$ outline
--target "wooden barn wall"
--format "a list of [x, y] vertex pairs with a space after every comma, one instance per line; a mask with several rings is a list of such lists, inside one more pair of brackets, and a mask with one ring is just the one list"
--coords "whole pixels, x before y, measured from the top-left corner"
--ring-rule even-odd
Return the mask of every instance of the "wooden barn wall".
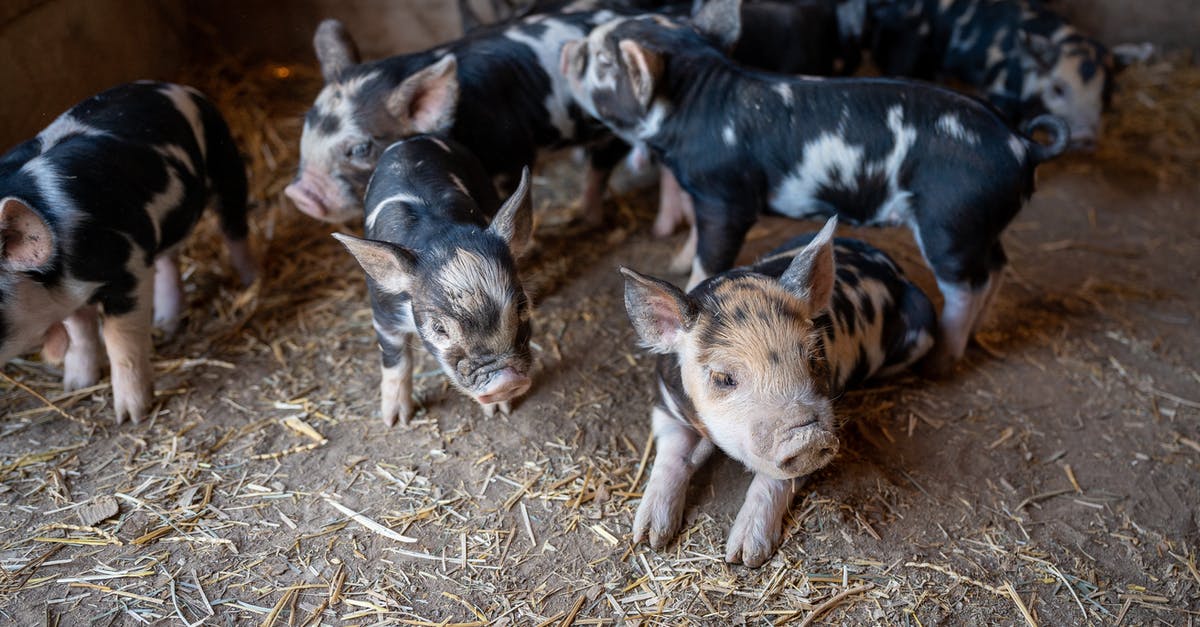
[[185, 8], [181, 3], [148, 0], [0, 0], [0, 84], [5, 86], [0, 101], [0, 152], [40, 130], [62, 111], [84, 97], [118, 83], [139, 79], [173, 79], [187, 57], [187, 43], [190, 37]]
[[[259, 60], [293, 61], [313, 59], [310, 44], [314, 26], [325, 17], [337, 17], [346, 23], [368, 57], [420, 49], [454, 37], [460, 29], [455, 0], [0, 0], [0, 84], [5, 85], [5, 97], [0, 100], [0, 151], [31, 135], [79, 99], [113, 84], [140, 78], [170, 79], [177, 76], [183, 65], [218, 53], [235, 54], [249, 63]], [[1125, 0], [1055, 0], [1054, 4], [1084, 28], [1106, 42], [1151, 41], [1168, 48], [1195, 45], [1200, 29], [1200, 3], [1195, 0], [1142, 0], [1135, 5]]]

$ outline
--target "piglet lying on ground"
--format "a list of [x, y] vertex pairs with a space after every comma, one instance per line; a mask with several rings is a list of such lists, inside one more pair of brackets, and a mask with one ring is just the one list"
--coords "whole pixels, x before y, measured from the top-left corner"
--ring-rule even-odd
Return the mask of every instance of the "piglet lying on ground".
[[856, 240], [832, 239], [836, 217], [818, 235], [795, 238], [754, 265], [715, 275], [686, 294], [671, 284], [624, 269], [626, 310], [643, 345], [658, 353], [658, 400], [651, 413], [658, 454], [634, 522], [634, 541], [648, 538], [653, 548], [665, 547], [680, 527], [689, 479], [715, 446], [756, 473], [727, 541], [726, 561], [758, 567], [774, 553], [780, 541], [782, 521], [802, 477], [831, 462], [838, 449], [832, 402], [846, 386], [899, 371], [916, 361], [932, 346], [936, 315], [929, 300], [884, 253]]
[[366, 193], [365, 239], [335, 233], [366, 271], [383, 365], [381, 415], [386, 424], [407, 423], [413, 413], [411, 335], [416, 333], [456, 387], [476, 400], [490, 417], [497, 409], [508, 414], [511, 401], [530, 388], [530, 306], [513, 262], [531, 242], [532, 218], [528, 168], [523, 172], [518, 190], [502, 206], [482, 165], [468, 150], [449, 140], [420, 136], [395, 143], [384, 152]]
[[181, 314], [182, 294], [174, 252], [211, 200], [218, 212], [234, 266], [245, 282], [252, 280], [255, 268], [246, 244], [246, 179], [243, 165], [229, 130], [215, 107], [194, 89], [172, 84], [143, 82], [119, 86], [87, 99], [63, 114], [33, 139], [19, 144], [0, 159], [0, 364], [42, 343], [50, 329], [52, 352], [63, 353], [62, 321], [69, 337], [64, 353], [64, 384], [68, 391], [94, 385], [101, 375], [99, 318], [103, 318], [104, 343], [110, 359], [116, 422], [144, 417], [153, 400], [151, 324], [173, 331]]

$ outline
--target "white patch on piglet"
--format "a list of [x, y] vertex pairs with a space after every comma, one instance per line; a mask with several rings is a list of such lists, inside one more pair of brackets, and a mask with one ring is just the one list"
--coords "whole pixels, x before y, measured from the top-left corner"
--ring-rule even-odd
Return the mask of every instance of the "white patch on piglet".
[[170, 99], [175, 107], [191, 126], [201, 154], [202, 158], [207, 158], [207, 147], [204, 133], [204, 129], [199, 109], [195, 100], [196, 92], [180, 85], [164, 85], [159, 92]]
[[[552, 124], [564, 138], [572, 138], [575, 134], [575, 125], [568, 112], [567, 108], [573, 101], [566, 81], [559, 70], [560, 50], [566, 41], [582, 38], [586, 33], [580, 29], [560, 20], [540, 16], [526, 21], [505, 31], [505, 37], [513, 41], [527, 46], [537, 57], [540, 65], [550, 79], [551, 91], [544, 103]], [[544, 29], [539, 37], [535, 37], [521, 29], [526, 24], [537, 24]]]
[[800, 218], [824, 212], [825, 205], [816, 201], [815, 197], [820, 189], [836, 180], [849, 182], [856, 176], [862, 164], [863, 148], [849, 144], [840, 136], [827, 132], [804, 146], [802, 160], [792, 173], [785, 177], [772, 194], [768, 202], [774, 210], [789, 217]]

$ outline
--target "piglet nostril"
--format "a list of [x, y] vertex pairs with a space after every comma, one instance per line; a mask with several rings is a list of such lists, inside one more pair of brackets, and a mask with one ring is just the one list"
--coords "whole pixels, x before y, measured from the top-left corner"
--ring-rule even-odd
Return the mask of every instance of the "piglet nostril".
[[819, 450], [818, 456], [823, 459], [832, 458], [836, 453], [836, 449], [832, 447], [824, 447]]

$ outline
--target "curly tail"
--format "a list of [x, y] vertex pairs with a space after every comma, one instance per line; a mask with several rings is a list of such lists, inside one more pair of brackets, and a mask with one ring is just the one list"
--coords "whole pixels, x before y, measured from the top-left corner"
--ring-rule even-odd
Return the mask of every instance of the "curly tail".
[[[1023, 135], [1022, 139], [1027, 147], [1028, 153], [1035, 165], [1057, 157], [1066, 149], [1070, 141], [1070, 131], [1066, 122], [1060, 117], [1050, 114], [1042, 114], [1022, 125], [1021, 131]], [[1050, 144], [1044, 145], [1032, 139], [1033, 133], [1040, 128], [1050, 134], [1052, 140]]]

